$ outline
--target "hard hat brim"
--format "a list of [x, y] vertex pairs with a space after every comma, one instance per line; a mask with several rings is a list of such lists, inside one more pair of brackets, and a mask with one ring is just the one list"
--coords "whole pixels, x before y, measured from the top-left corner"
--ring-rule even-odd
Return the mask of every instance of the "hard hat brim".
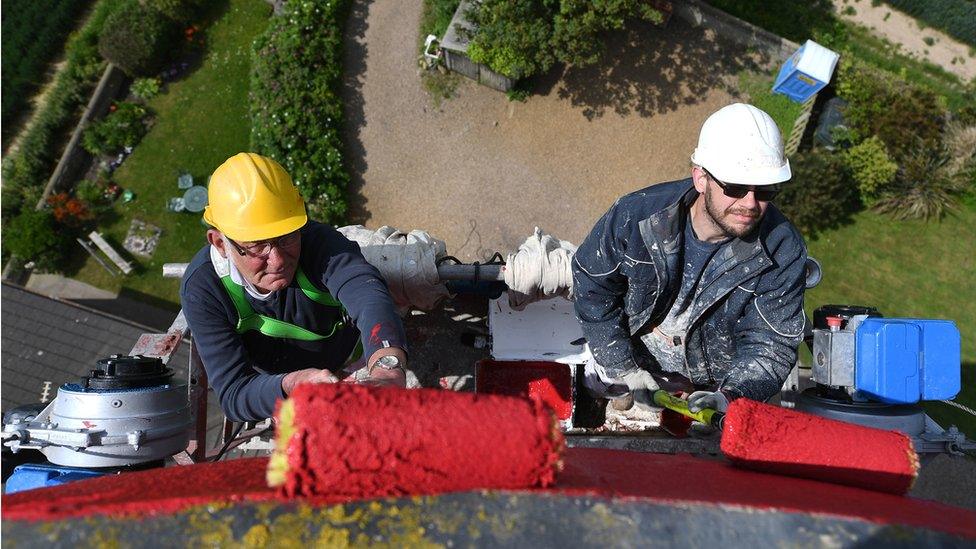
[[782, 166], [762, 169], [736, 170], [724, 169], [711, 170], [708, 166], [703, 166], [716, 178], [725, 183], [743, 185], [759, 186], [780, 184], [789, 181], [792, 177], [792, 173], [788, 158]]
[[302, 228], [308, 221], [307, 213], [303, 213], [274, 222], [255, 227], [222, 225], [214, 223], [208, 207], [204, 213], [204, 220], [232, 240], [244, 242], [252, 242], [271, 239], [288, 234]]

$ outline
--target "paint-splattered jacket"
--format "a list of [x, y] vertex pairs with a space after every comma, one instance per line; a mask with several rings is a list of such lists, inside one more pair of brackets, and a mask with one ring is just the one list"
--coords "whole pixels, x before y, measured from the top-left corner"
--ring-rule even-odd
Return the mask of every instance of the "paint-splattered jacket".
[[[237, 334], [238, 313], [215, 271], [207, 245], [197, 253], [184, 274], [181, 287], [181, 301], [192, 335], [209, 378], [225, 413], [232, 420], [255, 420], [271, 417], [277, 399], [282, 398], [281, 378], [287, 373], [306, 368], [327, 368], [338, 373], [360, 339], [367, 358], [387, 341], [390, 346], [406, 349], [406, 339], [403, 327], [385, 283], [376, 269], [365, 260], [358, 246], [327, 225], [310, 222], [301, 230], [302, 242], [299, 263], [313, 285], [330, 293], [341, 302], [349, 318], [330, 338], [318, 341], [303, 341], [265, 336], [256, 330]], [[266, 302], [246, 295], [248, 301], [257, 313], [300, 326], [325, 336], [345, 314], [339, 309], [309, 300], [294, 279], [288, 288], [274, 292]]]
[[[702, 275], [685, 339], [686, 375], [697, 385], [719, 385], [730, 398], [747, 397], [763, 401], [777, 393], [794, 364], [806, 321], [803, 309], [806, 249], [799, 231], [771, 204], [757, 230], [747, 237], [734, 239], [714, 256]], [[690, 206], [698, 195], [689, 179], [651, 186], [620, 198], [603, 216], [579, 248], [573, 260], [575, 307], [584, 332], [597, 361], [614, 377], [637, 367], [631, 335], [658, 324], [665, 318], [678, 293], [682, 279], [683, 228]]]

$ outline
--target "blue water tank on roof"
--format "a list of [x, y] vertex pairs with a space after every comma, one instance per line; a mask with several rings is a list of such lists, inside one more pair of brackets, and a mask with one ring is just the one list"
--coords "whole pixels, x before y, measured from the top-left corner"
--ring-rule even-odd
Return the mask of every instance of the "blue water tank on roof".
[[863, 396], [886, 403], [899, 404], [911, 404], [923, 400], [953, 399], [961, 389], [961, 344], [959, 332], [953, 321], [903, 318], [869, 318], [857, 327], [855, 355], [855, 388]]
[[784, 64], [775, 80], [772, 90], [777, 93], [784, 94], [794, 101], [802, 103], [811, 97], [829, 83], [839, 58], [837, 53], [822, 46], [809, 39], [805, 44], [798, 49]]

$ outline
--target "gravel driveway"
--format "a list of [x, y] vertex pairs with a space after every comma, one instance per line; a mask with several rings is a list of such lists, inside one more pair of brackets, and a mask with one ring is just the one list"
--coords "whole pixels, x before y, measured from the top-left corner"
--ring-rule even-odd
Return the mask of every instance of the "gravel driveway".
[[347, 154], [353, 173], [353, 220], [374, 228], [387, 224], [404, 230], [422, 229], [447, 242], [448, 252], [466, 261], [483, 259], [495, 251], [512, 252], [538, 226], [553, 235], [578, 244], [603, 212], [621, 195], [652, 183], [685, 177], [700, 125], [709, 113], [734, 100], [727, 87], [748, 56], [675, 18], [663, 29], [647, 26], [614, 35], [608, 43], [609, 56], [593, 67], [556, 70], [536, 84], [535, 93], [524, 103], [509, 101], [505, 95], [463, 78], [456, 95], [435, 109], [419, 78], [417, 60], [418, 27], [422, 0], [356, 1], [346, 35]]

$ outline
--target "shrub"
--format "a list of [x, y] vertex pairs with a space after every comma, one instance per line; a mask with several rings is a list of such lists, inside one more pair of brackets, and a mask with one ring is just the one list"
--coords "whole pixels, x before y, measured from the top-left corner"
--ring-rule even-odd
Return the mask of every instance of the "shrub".
[[873, 136], [844, 152], [844, 159], [854, 181], [857, 185], [862, 199], [865, 203], [870, 204], [877, 198], [894, 179], [898, 170], [898, 164], [891, 160], [883, 143], [877, 136]]
[[954, 207], [959, 197], [966, 189], [965, 174], [951, 170], [951, 154], [947, 147], [941, 145], [933, 147], [919, 145], [915, 151], [905, 157], [893, 185], [875, 204], [875, 209], [901, 219], [915, 218], [920, 219], [941, 218]]
[[945, 141], [950, 157], [948, 168], [952, 173], [957, 174], [968, 188], [969, 192], [976, 191], [976, 124], [968, 126], [959, 122], [954, 122], [948, 126], [945, 137]]
[[910, 83], [899, 77], [870, 67], [858, 61], [842, 62], [838, 77], [838, 94], [849, 103], [844, 113], [847, 125], [850, 129], [854, 143], [858, 143], [872, 136], [877, 136], [885, 145], [890, 155], [898, 163], [920, 143], [929, 148], [939, 143], [945, 120], [945, 107], [938, 96], [929, 90]]
[[34, 263], [36, 268], [43, 271], [55, 271], [59, 269], [69, 251], [73, 236], [67, 231], [61, 230], [55, 221], [52, 212], [48, 210], [40, 210], [28, 209], [10, 221], [8, 229], [4, 233], [4, 245], [9, 251], [18, 256]]
[[89, 222], [93, 220], [94, 216], [86, 202], [65, 192], [61, 192], [48, 196], [47, 203], [50, 208], [55, 221], [59, 224], [72, 229], [79, 229], [85, 226]]
[[132, 103], [124, 102], [118, 104], [116, 110], [110, 113], [103, 119], [91, 125], [83, 134], [82, 145], [90, 153], [96, 156], [116, 153], [126, 146], [135, 147], [147, 131], [145, 120], [148, 113], [146, 107]]
[[132, 0], [124, 4], [109, 16], [98, 43], [99, 51], [104, 58], [117, 65], [130, 76], [147, 76], [157, 73], [162, 67], [177, 41], [180, 29], [178, 24], [154, 9]]
[[160, 92], [161, 84], [160, 80], [157, 78], [141, 78], [135, 80], [130, 87], [131, 94], [136, 98], [142, 100], [147, 100], [153, 98]]
[[784, 189], [775, 203], [799, 229], [809, 237], [815, 237], [819, 232], [837, 227], [849, 220], [852, 214], [860, 209], [857, 188], [848, 176], [842, 156], [819, 150], [796, 154], [791, 158], [794, 179]]
[[627, 20], [635, 18], [656, 23], [663, 22], [663, 14], [654, 8], [651, 3], [638, 0], [618, 0], [611, 2], [593, 2], [586, 0], [484, 0], [473, 5], [466, 16], [475, 28], [468, 47], [468, 54], [474, 61], [488, 65], [493, 70], [511, 78], [517, 79], [547, 71], [556, 61], [582, 65], [594, 63], [603, 51], [602, 33], [608, 30], [621, 29]]
[[343, 112], [340, 91], [342, 79], [342, 36], [349, 0], [286, 2], [284, 14], [273, 18], [267, 30], [255, 40], [250, 93], [251, 149], [276, 159], [290, 174], [306, 200], [310, 214], [322, 222], [337, 223], [343, 222], [347, 207], [345, 193], [350, 178], [343, 161], [341, 135]]

